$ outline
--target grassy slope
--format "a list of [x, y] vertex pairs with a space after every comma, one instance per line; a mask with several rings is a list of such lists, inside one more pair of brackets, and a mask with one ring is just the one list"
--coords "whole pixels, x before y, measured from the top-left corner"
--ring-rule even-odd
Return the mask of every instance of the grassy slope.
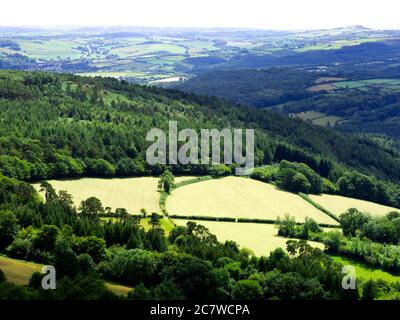
[[400, 275], [395, 275], [379, 269], [372, 268], [367, 265], [352, 259], [334, 255], [332, 255], [333, 260], [344, 265], [351, 265], [355, 267], [356, 273], [356, 277], [360, 279], [369, 280], [371, 279], [374, 280], [382, 279], [388, 282], [400, 282]]
[[228, 177], [220, 179], [203, 181], [199, 183], [191, 184], [174, 190], [168, 198], [167, 205], [168, 214], [175, 215], [210, 216], [221, 217], [244, 218], [269, 219], [275, 219], [288, 213], [296, 217], [296, 221], [303, 222], [307, 216], [313, 218], [320, 223], [333, 224], [337, 224], [334, 220], [296, 195], [291, 193], [280, 190], [271, 185], [250, 179], [235, 177]]
[[[5, 274], [9, 282], [19, 285], [27, 285], [31, 276], [34, 272], [41, 272], [43, 265], [35, 263], [9, 258], [0, 254], [0, 268]], [[126, 295], [132, 288], [125, 286], [113, 283], [106, 283], [107, 287], [116, 294], [122, 295]]]
[[[245, 247], [253, 251], [258, 256], [268, 256], [270, 252], [280, 247], [281, 248], [286, 249], [286, 242], [291, 239], [277, 236], [277, 230], [275, 225], [269, 224], [245, 223], [226, 222], [204, 221], [192, 221], [207, 228], [214, 234], [216, 235], [219, 241], [223, 242], [227, 240], [232, 240], [238, 243], [241, 248]], [[185, 226], [189, 220], [180, 219], [176, 219], [175, 223], [181, 226]], [[311, 245], [323, 249], [323, 244], [311, 241], [307, 241]]]

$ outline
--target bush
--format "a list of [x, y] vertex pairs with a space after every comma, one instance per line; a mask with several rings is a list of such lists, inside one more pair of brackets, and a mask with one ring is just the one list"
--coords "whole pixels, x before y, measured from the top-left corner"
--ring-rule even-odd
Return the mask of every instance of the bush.
[[239, 280], [235, 285], [233, 289], [232, 294], [233, 298], [239, 300], [259, 300], [263, 298], [263, 292], [262, 288], [258, 282], [254, 280]]
[[294, 192], [299, 192], [321, 194], [323, 187], [323, 182], [321, 177], [314, 171], [306, 165], [302, 163], [292, 163], [284, 160], [280, 162], [279, 170], [277, 176], [277, 182], [278, 186], [284, 189]]

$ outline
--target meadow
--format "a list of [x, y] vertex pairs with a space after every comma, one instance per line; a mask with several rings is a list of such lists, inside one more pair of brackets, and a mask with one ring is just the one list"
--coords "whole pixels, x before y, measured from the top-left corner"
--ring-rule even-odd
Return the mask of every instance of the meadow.
[[333, 213], [337, 215], [337, 216], [345, 212], [350, 208], [356, 208], [362, 212], [369, 213], [373, 215], [385, 215], [391, 211], [400, 211], [400, 209], [395, 208], [378, 204], [368, 201], [351, 198], [335, 195], [321, 194], [323, 195], [308, 195], [311, 199], [326, 209]]
[[[117, 208], [126, 208], [130, 214], [139, 214], [142, 208], [146, 209], [149, 213], [153, 212], [160, 213], [159, 202], [159, 193], [157, 189], [158, 178], [147, 177], [141, 178], [104, 179], [92, 178], [86, 178], [74, 180], [50, 180], [49, 183], [58, 191], [65, 190], [73, 196], [74, 203], [78, 208], [80, 203], [90, 197], [94, 196], [100, 199], [104, 207], [109, 207], [114, 210]], [[38, 191], [40, 187], [38, 183], [33, 185]]]
[[71, 59], [78, 59], [83, 55], [80, 51], [75, 48], [80, 44], [72, 41], [64, 40], [58, 40], [38, 41], [24, 40], [20, 40], [16, 42], [18, 42], [21, 48], [22, 53], [31, 58], [42, 59], [44, 60], [59, 59], [59, 58], [64, 59], [70, 58]]
[[[29, 281], [31, 277], [34, 272], [41, 272], [43, 265], [31, 262], [24, 261], [15, 259], [0, 255], [0, 268], [4, 273], [6, 275], [7, 281], [19, 285], [28, 285]], [[132, 289], [132, 288], [122, 285], [110, 282], [107, 282], [106, 285], [110, 290], [116, 294], [123, 295], [127, 295]]]
[[264, 219], [269, 219], [274, 220], [287, 214], [294, 216], [298, 222], [305, 221], [306, 217], [314, 218], [318, 223], [333, 224], [337, 224], [337, 222], [327, 215], [314, 207], [297, 195], [279, 189], [272, 185], [246, 178], [233, 176], [223, 178], [204, 181], [188, 185], [174, 190], [167, 200], [166, 208], [170, 215], [206, 216], [221, 217]]
[[[241, 223], [229, 222], [203, 221], [192, 221], [209, 229], [211, 233], [215, 234], [220, 242], [224, 242], [228, 240], [234, 241], [240, 245], [240, 248], [247, 248], [253, 251], [256, 256], [268, 256], [270, 252], [278, 248], [286, 249], [286, 242], [290, 239], [277, 236], [277, 229], [274, 224]], [[174, 223], [180, 226], [185, 226], [189, 220], [179, 219], [175, 219]], [[307, 242], [314, 247], [322, 249], [324, 248], [323, 244], [311, 241]]]
[[[154, 177], [142, 177], [140, 178], [115, 178], [111, 179], [91, 178], [87, 178], [71, 180], [49, 180], [48, 182], [54, 187], [56, 191], [65, 190], [73, 196], [75, 206], [79, 207], [80, 203], [90, 197], [94, 196], [100, 199], [104, 207], [109, 207], [114, 210], [117, 208], [126, 208], [130, 214], [140, 214], [140, 211], [143, 207], [149, 213], [155, 212], [160, 214], [159, 200], [160, 194], [157, 189], [158, 178]], [[178, 183], [187, 180], [193, 179], [193, 176], [175, 177], [175, 182]], [[36, 190], [40, 191], [40, 183], [33, 184]]]
[[358, 279], [369, 280], [377, 280], [382, 279], [388, 282], [400, 282], [400, 275], [395, 275], [379, 269], [369, 267], [369, 266], [356, 260], [345, 257], [335, 255], [331, 255], [332, 259], [337, 262], [345, 266], [350, 265], [354, 267], [356, 272], [356, 276]]

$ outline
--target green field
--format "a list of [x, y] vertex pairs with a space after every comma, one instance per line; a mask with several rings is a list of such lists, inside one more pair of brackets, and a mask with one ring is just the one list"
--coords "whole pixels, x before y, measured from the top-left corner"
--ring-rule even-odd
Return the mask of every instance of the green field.
[[[164, 218], [160, 219], [160, 225], [161, 227], [164, 231], [166, 235], [170, 235], [169, 234], [172, 230], [174, 227], [174, 223], [168, 218]], [[149, 222], [150, 222], [151, 217], [147, 217], [143, 219], [141, 219], [140, 224], [143, 228], [146, 231], [150, 230], [152, 227]]]
[[363, 43], [372, 42], [376, 42], [381, 41], [386, 39], [384, 38], [359, 38], [361, 39], [347, 40], [340, 40], [323, 43], [316, 45], [305, 46], [305, 47], [295, 50], [299, 52], [304, 52], [314, 50], [329, 50], [338, 49], [342, 48], [346, 46], [351, 46], [358, 45]]
[[400, 90], [400, 80], [398, 79], [368, 79], [370, 80], [348, 81], [341, 81], [332, 83], [333, 86], [340, 89], [360, 89], [372, 87], [378, 87], [383, 88], [389, 90]]
[[75, 42], [62, 40], [36, 41], [24, 40], [20, 40], [16, 42], [18, 42], [21, 47], [21, 53], [27, 55], [28, 57], [47, 60], [56, 59], [60, 58], [63, 59], [69, 58], [72, 59], [76, 59], [80, 58], [83, 54], [78, 50], [74, 48], [80, 44]]
[[[227, 222], [205, 221], [196, 221], [192, 221], [209, 229], [211, 233], [215, 234], [220, 242], [224, 242], [228, 240], [232, 240], [239, 244], [241, 248], [247, 248], [253, 251], [256, 256], [268, 256], [270, 252], [278, 248], [286, 249], [286, 242], [290, 239], [277, 236], [277, 230], [274, 224], [243, 223]], [[175, 219], [174, 222], [180, 226], [185, 226], [189, 220], [179, 219]], [[323, 244], [315, 242], [309, 241], [307, 242], [314, 247], [322, 249], [324, 248]]]
[[369, 280], [375, 280], [382, 279], [388, 282], [400, 282], [400, 275], [394, 275], [385, 271], [378, 269], [371, 268], [367, 265], [362, 263], [355, 260], [340, 256], [331, 255], [332, 259], [337, 262], [345, 266], [350, 265], [354, 267], [356, 271], [356, 277], [360, 279]]
[[278, 216], [281, 217], [288, 213], [296, 218], [296, 221], [301, 222], [307, 217], [314, 218], [318, 223], [337, 224], [337, 222], [327, 215], [314, 207], [297, 195], [292, 193], [281, 190], [272, 185], [246, 178], [229, 176], [224, 178], [204, 181], [188, 185], [174, 190], [167, 200], [167, 210], [170, 215], [203, 216], [243, 218], [268, 219], [275, 220]]
[[400, 212], [400, 209], [395, 208], [378, 204], [368, 201], [345, 197], [336, 195], [331, 195], [324, 194], [320, 195], [308, 195], [312, 200], [331, 212], [338, 216], [346, 211], [350, 208], [356, 208], [362, 212], [369, 213], [373, 215], [385, 215], [391, 211], [396, 211]]

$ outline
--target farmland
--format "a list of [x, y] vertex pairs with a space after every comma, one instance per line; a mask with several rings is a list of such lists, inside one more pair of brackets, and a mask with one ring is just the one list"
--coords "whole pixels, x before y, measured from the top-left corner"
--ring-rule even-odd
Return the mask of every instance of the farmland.
[[37, 264], [38, 263], [27, 262], [20, 260], [13, 259], [0, 255], [0, 269], [6, 274], [7, 280], [13, 283], [20, 285], [24, 285], [28, 284], [31, 276], [34, 272], [41, 272], [43, 265]]
[[[58, 191], [65, 190], [73, 196], [74, 204], [78, 207], [82, 201], [90, 197], [94, 196], [100, 199], [105, 207], [109, 207], [114, 210], [117, 208], [126, 208], [130, 214], [139, 214], [141, 209], [143, 208], [150, 212], [160, 213], [159, 202], [159, 194], [157, 187], [158, 178], [152, 177], [144, 177], [142, 178], [117, 178], [111, 179], [91, 178], [87, 178], [72, 180], [50, 180], [49, 183]], [[175, 179], [176, 183], [194, 178], [188, 175], [184, 177], [178, 177]], [[36, 190], [40, 190], [40, 183], [33, 184]]]
[[[241, 248], [247, 248], [253, 251], [256, 256], [268, 256], [270, 252], [278, 248], [286, 249], [286, 242], [290, 239], [277, 236], [277, 230], [274, 224], [241, 223], [227, 222], [203, 221], [193, 221], [198, 224], [202, 225], [209, 229], [211, 233], [215, 234], [220, 242], [224, 242], [228, 240], [232, 240], [239, 244]], [[189, 220], [179, 219], [175, 219], [176, 225], [185, 226]], [[323, 245], [320, 243], [309, 241], [308, 243], [314, 247], [317, 247], [323, 249]]]
[[[6, 276], [7, 280], [12, 283], [19, 285], [27, 285], [29, 282], [29, 280], [34, 272], [41, 272], [43, 265], [31, 262], [24, 261], [10, 258], [5, 256], [0, 255], [0, 270], [2, 270]], [[106, 283], [106, 286], [112, 291], [117, 294], [122, 295], [127, 295], [132, 288], [122, 285], [114, 283]]]
[[369, 280], [375, 280], [382, 279], [388, 282], [400, 282], [400, 276], [392, 274], [382, 270], [370, 267], [358, 261], [340, 256], [332, 255], [332, 259], [336, 262], [340, 263], [345, 266], [350, 265], [354, 267], [356, 271], [356, 276], [358, 279]]
[[[73, 197], [75, 205], [78, 207], [81, 201], [85, 200], [90, 197], [94, 196], [100, 199], [105, 207], [109, 207], [113, 209], [120, 208], [126, 208], [130, 214], [139, 214], [140, 210], [143, 208], [150, 212], [160, 213], [159, 202], [159, 194], [157, 191], [157, 178], [147, 177], [142, 178], [112, 179], [105, 179], [87, 178], [76, 180], [53, 180], [49, 181], [56, 190], [67, 190]], [[38, 189], [40, 185], [36, 184], [35, 187]]]
[[306, 217], [314, 218], [318, 223], [337, 224], [337, 222], [302, 199], [298, 195], [283, 191], [278, 189], [272, 185], [245, 178], [237, 177], [227, 177], [225, 178], [210, 180], [188, 185], [174, 190], [167, 200], [167, 211], [172, 215], [212, 216], [217, 217], [268, 219], [275, 220], [278, 216], [282, 216], [287, 213], [295, 216], [298, 222], [304, 221]]
[[308, 195], [312, 200], [321, 205], [321, 206], [337, 215], [339, 215], [345, 212], [350, 208], [355, 208], [363, 212], [381, 216], [386, 214], [392, 211], [400, 211], [399, 209], [392, 207], [382, 205], [367, 201], [335, 195], [321, 194], [323, 195]]

